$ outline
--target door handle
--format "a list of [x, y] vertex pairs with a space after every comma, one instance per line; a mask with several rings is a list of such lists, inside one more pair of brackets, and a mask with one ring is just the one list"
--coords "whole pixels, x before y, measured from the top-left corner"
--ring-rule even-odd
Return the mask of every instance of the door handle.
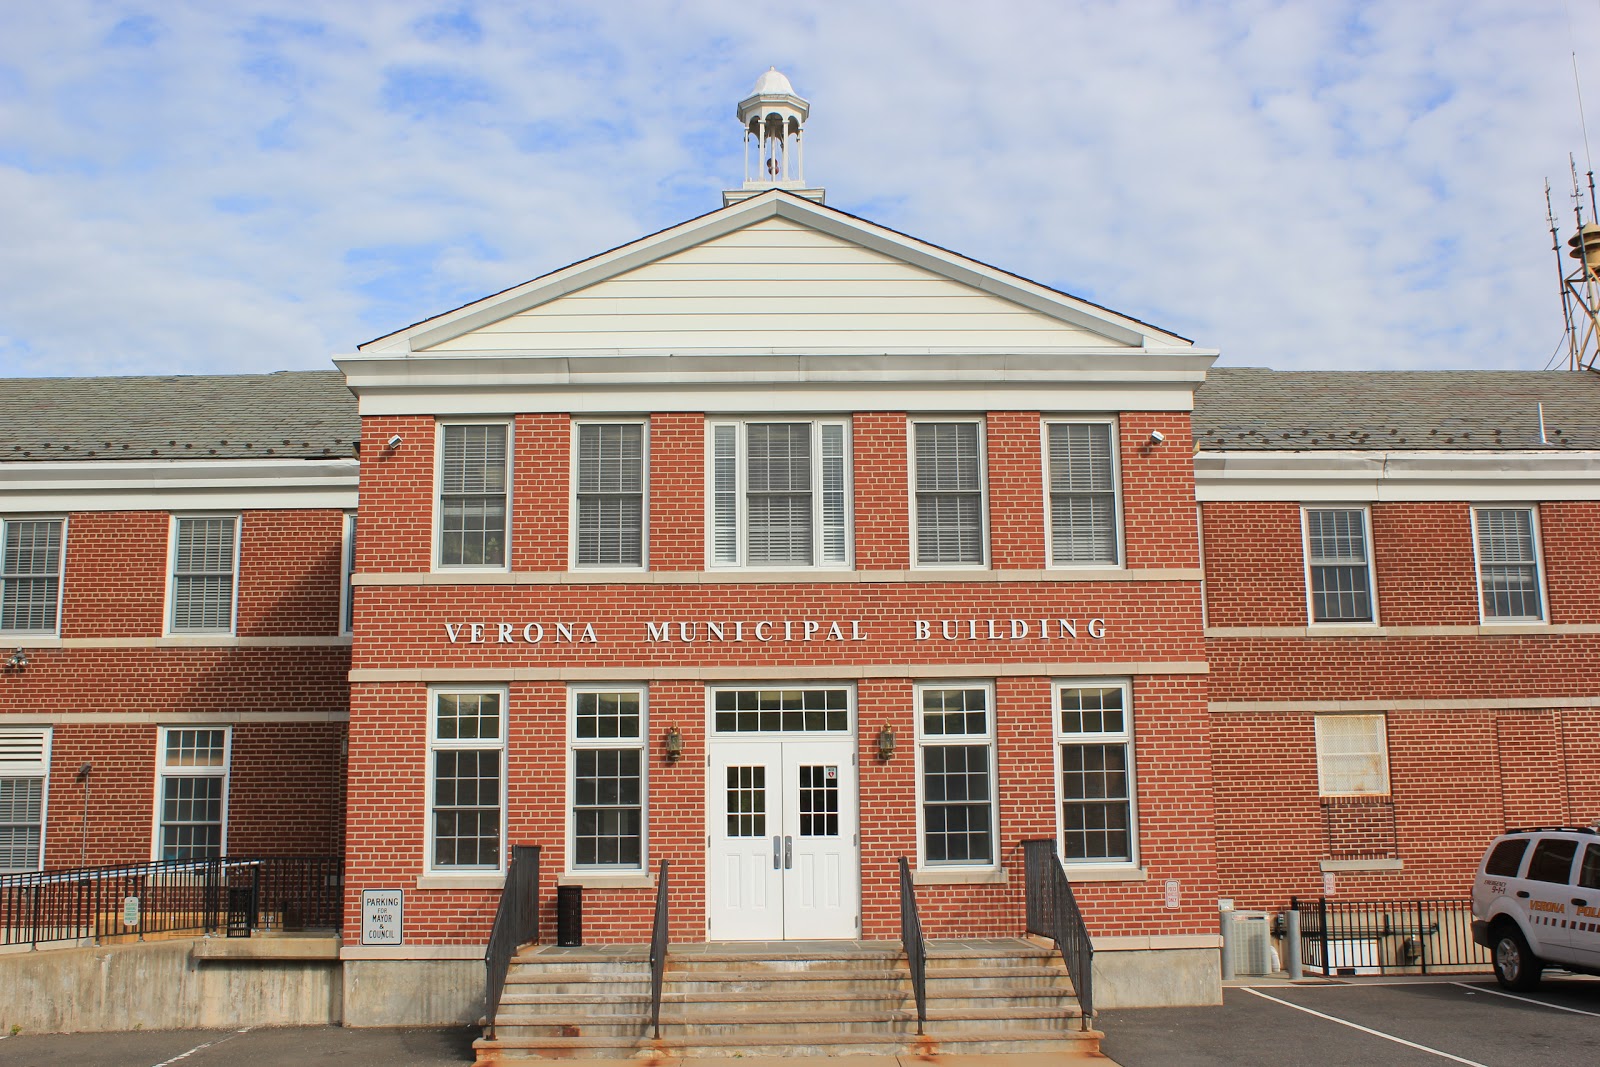
[[1518, 898], [1525, 899], [1529, 898], [1530, 894], [1528, 891], [1517, 891], [1516, 895]]
[[1572, 898], [1571, 903], [1577, 906], [1587, 906], [1588, 902], [1586, 898]]
[[773, 845], [773, 870], [780, 870], [782, 861], [782, 839], [780, 835], [774, 835], [772, 839]]
[[784, 870], [792, 869], [793, 849], [792, 836], [785, 836], [784, 840], [785, 844]]

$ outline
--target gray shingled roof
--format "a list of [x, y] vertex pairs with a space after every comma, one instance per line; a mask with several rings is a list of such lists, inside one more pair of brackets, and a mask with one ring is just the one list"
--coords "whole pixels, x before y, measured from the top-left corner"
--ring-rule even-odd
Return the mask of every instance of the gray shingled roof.
[[[1279, 372], [1261, 368], [1214, 367], [1197, 393], [1193, 422], [1197, 443], [1202, 450], [1381, 450], [1600, 449], [1600, 374], [1588, 372], [1520, 371]], [[1540, 439], [1539, 406], [1543, 406], [1546, 441]]]
[[7, 379], [0, 382], [0, 461], [211, 458], [330, 458], [355, 456], [360, 429], [356, 401], [338, 370], [240, 375]]

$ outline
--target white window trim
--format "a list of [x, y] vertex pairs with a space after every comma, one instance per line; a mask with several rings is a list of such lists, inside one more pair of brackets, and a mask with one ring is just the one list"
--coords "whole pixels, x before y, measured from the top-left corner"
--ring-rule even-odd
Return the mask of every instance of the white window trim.
[[[1537, 504], [1501, 503], [1497, 502], [1492, 504], [1475, 504], [1470, 507], [1470, 527], [1478, 613], [1481, 626], [1537, 626], [1547, 624], [1550, 618], [1550, 611], [1545, 569], [1543, 562], [1543, 543], [1539, 509]], [[1540, 600], [1541, 613], [1539, 617], [1507, 617], [1489, 616], [1485, 614], [1478, 530], [1478, 515], [1481, 510], [1513, 511], [1520, 510], [1530, 513], [1533, 544], [1533, 563]]]
[[[1304, 599], [1308, 627], [1318, 629], [1359, 627], [1377, 629], [1381, 624], [1376, 584], [1375, 547], [1373, 537], [1370, 505], [1358, 503], [1319, 502], [1312, 504], [1302, 504], [1300, 508]], [[1356, 511], [1362, 514], [1364, 544], [1366, 549], [1367, 590], [1371, 612], [1370, 620], [1316, 620], [1315, 615], [1311, 577], [1312, 569], [1310, 552], [1308, 515], [1310, 511]]]
[[[1080, 868], [1102, 872], [1133, 871], [1140, 869], [1141, 851], [1138, 780], [1131, 679], [1125, 678], [1073, 678], [1053, 680], [1050, 693], [1055, 838], [1058, 856], [1066, 871], [1075, 872]], [[1064, 848], [1064, 828], [1062, 815], [1065, 801], [1062, 786], [1063, 769], [1061, 756], [1063, 744], [1078, 742], [1099, 743], [1119, 742], [1125, 745], [1127, 754], [1130, 855], [1126, 860], [1095, 858], [1080, 860], [1069, 859]], [[1125, 730], [1118, 732], [1088, 733], [1066, 733], [1062, 730], [1059, 694], [1064, 690], [1118, 687], [1122, 689]]]
[[[650, 420], [646, 418], [619, 418], [587, 417], [573, 420], [570, 433], [570, 465], [569, 486], [570, 494], [568, 561], [569, 570], [591, 572], [642, 572], [650, 570], [650, 528], [651, 482], [650, 473], [651, 447]], [[578, 561], [579, 545], [579, 442], [580, 428], [586, 425], [636, 425], [642, 428], [641, 451], [641, 562], [637, 565], [613, 564], [583, 564]]]
[[[21, 763], [8, 763], [0, 766], [0, 778], [20, 779], [37, 778], [41, 780], [40, 839], [38, 863], [31, 871], [41, 871], [45, 869], [48, 839], [49, 813], [53, 727], [48, 725], [35, 727], [29, 726], [5, 724], [0, 730], [7, 733], [36, 733], [40, 736], [41, 754], [38, 763], [33, 766]], [[9, 873], [30, 873], [20, 869], [12, 869]]]
[[[18, 629], [0, 630], [0, 637], [29, 637], [40, 638], [59, 637], [62, 632], [62, 617], [64, 606], [69, 528], [69, 516], [64, 514], [15, 514], [0, 518], [0, 567], [2, 567], [6, 528], [11, 522], [44, 521], [59, 521], [61, 525], [61, 546], [58, 558], [57, 591], [54, 627], [48, 630]], [[0, 579], [0, 591], [5, 583]]]
[[[955, 680], [917, 683], [913, 687], [916, 744], [914, 761], [916, 810], [917, 867], [920, 872], [997, 871], [1000, 867], [1000, 824], [995, 689], [992, 681]], [[924, 748], [933, 746], [952, 745], [970, 746], [980, 742], [988, 746], [989, 758], [991, 862], [984, 863], [939, 861], [931, 862], [926, 858], [924, 804]], [[941, 735], [931, 739], [924, 735], [923, 705], [922, 701], [924, 690], [977, 689], [985, 692], [987, 735]]]
[[343, 636], [353, 635], [353, 592], [354, 558], [357, 514], [353, 511], [347, 511], [343, 514], [341, 544], [341, 578], [339, 604], [338, 633]]
[[[567, 702], [567, 744], [565, 786], [565, 872], [585, 877], [613, 875], [624, 876], [647, 874], [649, 868], [650, 822], [650, 729], [647, 685], [637, 683], [611, 684], [587, 683], [568, 686]], [[576, 861], [576, 821], [574, 788], [576, 764], [575, 753], [580, 749], [617, 749], [636, 748], [641, 752], [640, 814], [641, 826], [640, 863], [636, 866], [579, 866]], [[636, 740], [619, 738], [579, 739], [576, 730], [578, 696], [583, 693], [621, 693], [636, 693], [640, 703], [640, 733]]]
[[[1046, 569], [1101, 570], [1110, 571], [1126, 569], [1127, 549], [1121, 482], [1120, 425], [1116, 417], [1048, 417], [1041, 418], [1040, 446], [1044, 516]], [[1069, 424], [1107, 425], [1112, 471], [1114, 531], [1117, 548], [1115, 561], [1107, 563], [1057, 562], [1054, 557], [1054, 540], [1051, 480], [1050, 426]]]
[[[506, 872], [509, 852], [507, 819], [509, 784], [507, 780], [509, 720], [509, 687], [500, 685], [436, 685], [427, 689], [427, 741], [424, 751], [425, 804], [424, 813], [424, 876], [482, 878]], [[478, 750], [495, 747], [499, 754], [499, 862], [496, 868], [469, 866], [436, 866], [434, 840], [435, 775], [434, 752], [442, 750]], [[442, 695], [496, 693], [500, 698], [499, 738], [492, 742], [481, 738], [441, 740], [437, 737], [438, 697]]]
[[[158, 725], [157, 732], [153, 802], [153, 819], [150, 854], [153, 862], [162, 860], [162, 822], [164, 793], [163, 784], [166, 777], [220, 777], [222, 781], [222, 800], [220, 838], [220, 856], [228, 856], [228, 837], [230, 820], [231, 786], [232, 726], [209, 723]], [[220, 730], [224, 733], [223, 764], [221, 768], [173, 768], [169, 776], [166, 764], [167, 738], [170, 733], [185, 730], [210, 731]]]
[[[950, 417], [919, 417], [907, 421], [907, 452], [910, 475], [908, 482], [908, 518], [911, 535], [910, 565], [913, 569], [930, 570], [988, 570], [991, 564], [990, 521], [987, 440], [987, 419], [981, 416], [954, 416]], [[973, 563], [918, 563], [920, 530], [918, 507], [916, 429], [921, 424], [957, 424], [977, 425], [977, 459], [979, 475], [980, 531], [981, 560]]]
[[[705, 563], [707, 570], [727, 572], [732, 571], [776, 572], [800, 570], [847, 571], [854, 568], [854, 532], [853, 423], [849, 417], [830, 417], [775, 414], [767, 417], [725, 418], [707, 419], [705, 425], [704, 455], [705, 473]], [[747, 427], [752, 424], [782, 424], [797, 423], [808, 425], [812, 432], [812, 541], [814, 562], [810, 563], [751, 564], [747, 560], [747, 540], [749, 532]], [[820, 428], [825, 425], [843, 426], [844, 561], [840, 562], [815, 562], [822, 555], [823, 511], [822, 454]], [[737, 563], [720, 563], [715, 560], [715, 489], [715, 427], [729, 425], [737, 427], [735, 467], [737, 506]]]
[[[781, 679], [751, 683], [729, 683], [707, 684], [705, 690], [706, 734], [708, 738], [732, 740], [779, 740], [838, 739], [855, 736], [858, 723], [857, 710], [857, 690], [854, 682], [786, 682]], [[826, 690], [843, 690], [846, 694], [846, 728], [836, 731], [717, 731], [715, 697], [720, 692], [750, 692], [779, 690], [821, 691]]]
[[[1313, 716], [1314, 742], [1319, 798], [1350, 797], [1384, 797], [1392, 795], [1392, 786], [1387, 729], [1387, 717], [1385, 713], [1335, 713], [1318, 713]], [[1337, 716], [1377, 721], [1379, 752], [1382, 758], [1383, 789], [1378, 791], [1337, 792], [1331, 791], [1326, 786], [1323, 759], [1323, 720]]]
[[[239, 597], [241, 548], [243, 537], [243, 516], [241, 512], [185, 512], [170, 514], [166, 574], [166, 588], [163, 631], [164, 636], [212, 636], [237, 634], [240, 609]], [[229, 519], [234, 519], [233, 554], [230, 624], [226, 629], [206, 630], [178, 630], [173, 626], [176, 603], [176, 548], [179, 524], [183, 520]]]
[[[516, 437], [514, 420], [506, 417], [440, 418], [435, 421], [434, 462], [432, 500], [432, 567], [435, 572], [460, 573], [502, 573], [510, 571], [513, 552], [514, 482]], [[445, 426], [497, 425], [506, 427], [505, 507], [504, 561], [498, 565], [446, 564], [442, 562], [442, 509]]]

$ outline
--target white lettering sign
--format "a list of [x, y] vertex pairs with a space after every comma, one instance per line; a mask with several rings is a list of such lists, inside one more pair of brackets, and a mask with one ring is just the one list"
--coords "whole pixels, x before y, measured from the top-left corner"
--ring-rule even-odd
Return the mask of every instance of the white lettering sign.
[[1078, 639], [1083, 632], [1092, 640], [1104, 640], [1107, 628], [1106, 619], [1096, 617], [1088, 619], [1086, 623], [1076, 619], [1062, 618], [1033, 620], [1017, 618], [913, 620], [913, 636], [915, 641], [941, 640], [947, 642], [988, 642], [1036, 640], [1042, 642], [1057, 640]]
[[361, 945], [403, 945], [403, 890], [362, 890]]
[[492, 623], [478, 622], [443, 623], [446, 640], [452, 644], [464, 642], [474, 644], [494, 643], [499, 644], [539, 644], [545, 642], [547, 635], [554, 644], [598, 644], [598, 638], [592, 623], [556, 622], [549, 628], [538, 622], [517, 623], [500, 621]]

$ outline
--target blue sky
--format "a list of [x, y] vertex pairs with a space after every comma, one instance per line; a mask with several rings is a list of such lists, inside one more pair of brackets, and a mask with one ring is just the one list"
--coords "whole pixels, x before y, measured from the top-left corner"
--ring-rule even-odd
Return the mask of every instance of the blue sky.
[[813, 102], [805, 164], [833, 205], [1221, 348], [1224, 363], [1307, 369], [1547, 366], [1562, 334], [1542, 188], [1550, 176], [1564, 233], [1571, 233], [1568, 152], [1587, 167], [1573, 76], [1574, 51], [1600, 140], [1600, 2], [1401, 3], [1013, 0], [779, 4], [704, 0], [652, 3], [55, 1], [7, 7], [0, 52], [0, 375], [191, 373], [313, 368], [373, 337], [719, 206], [719, 192], [743, 178], [735, 102], [774, 64]]

